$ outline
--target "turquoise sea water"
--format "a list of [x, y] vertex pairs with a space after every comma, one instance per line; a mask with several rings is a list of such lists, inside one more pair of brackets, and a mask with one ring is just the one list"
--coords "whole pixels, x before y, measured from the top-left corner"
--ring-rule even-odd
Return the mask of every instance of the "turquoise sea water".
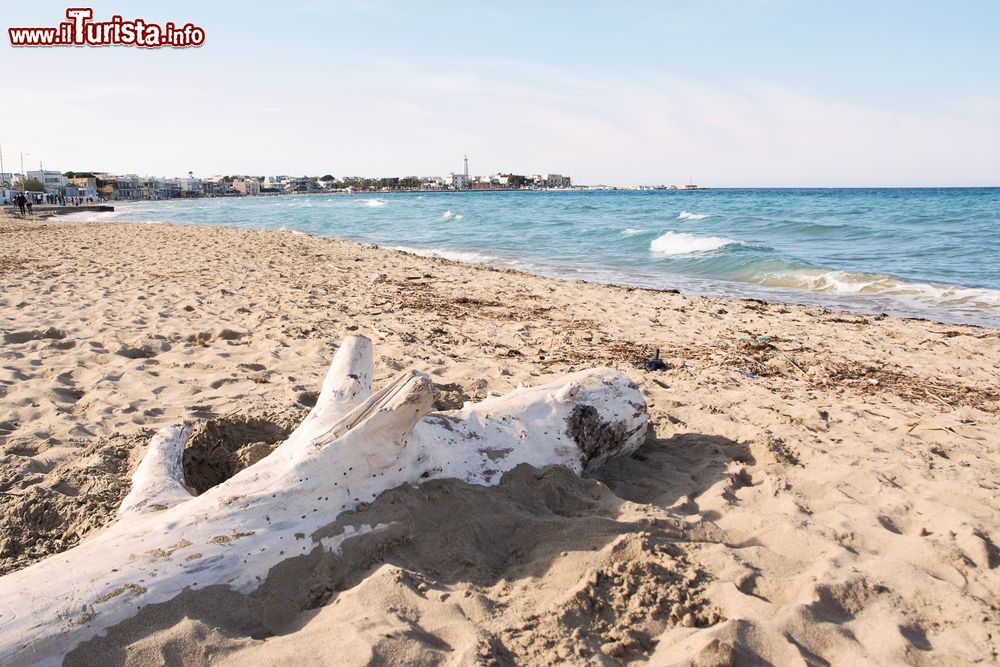
[[113, 214], [98, 214], [115, 220], [217, 225], [259, 229], [280, 229], [345, 238], [470, 262], [479, 262], [559, 277], [655, 288], [675, 288], [688, 293], [748, 297], [1000, 327], [1000, 188], [964, 189], [731, 189], [692, 191], [548, 191], [315, 195], [122, 203]]

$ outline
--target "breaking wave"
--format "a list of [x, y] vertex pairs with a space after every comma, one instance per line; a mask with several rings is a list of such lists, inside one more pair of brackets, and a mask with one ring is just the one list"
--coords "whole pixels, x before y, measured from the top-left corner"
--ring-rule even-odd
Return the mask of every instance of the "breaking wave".
[[764, 271], [747, 281], [771, 287], [789, 287], [831, 293], [900, 297], [951, 305], [986, 307], [1000, 306], [1000, 291], [982, 288], [973, 288], [931, 283], [912, 282], [887, 274], [854, 273], [845, 271], [809, 268]]
[[646, 233], [647, 230], [640, 229], [636, 228], [627, 228], [621, 232], [622, 235], [628, 237], [634, 236]]
[[375, 199], [366, 199], [366, 205], [370, 207], [379, 207], [383, 206], [387, 203], [381, 200]]
[[89, 222], [100, 223], [121, 222], [131, 224], [167, 224], [167, 221], [155, 218], [136, 217], [120, 218], [124, 211], [118, 210], [113, 212], [103, 211], [84, 211], [74, 212], [57, 216], [53, 216], [53, 219], [69, 222]]
[[391, 249], [409, 253], [420, 256], [438, 258], [459, 262], [471, 264], [487, 264], [497, 262], [499, 258], [491, 255], [469, 251], [434, 249], [425, 249], [406, 246], [390, 246]]
[[703, 236], [678, 232], [668, 231], [667, 233], [653, 240], [650, 244], [650, 251], [663, 255], [671, 256], [710, 252], [731, 245], [743, 245], [741, 242], [723, 237]]
[[678, 219], [683, 220], [691, 221], [695, 221], [704, 219], [709, 216], [705, 214], [694, 213], [686, 211], [681, 211], [678, 215]]

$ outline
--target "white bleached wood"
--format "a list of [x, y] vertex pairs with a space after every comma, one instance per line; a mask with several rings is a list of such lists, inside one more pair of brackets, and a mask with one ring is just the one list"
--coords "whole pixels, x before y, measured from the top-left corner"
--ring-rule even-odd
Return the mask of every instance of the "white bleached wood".
[[371, 340], [363, 336], [351, 336], [346, 338], [338, 350], [325, 379], [320, 393], [314, 406], [306, 417], [279, 448], [284, 452], [294, 449], [310, 439], [314, 433], [327, 429], [371, 395], [374, 371], [373, 366], [373, 352]]
[[163, 428], [152, 437], [144, 457], [133, 475], [131, 490], [119, 507], [118, 514], [145, 512], [162, 510], [191, 498], [192, 492], [185, 486], [182, 459], [183, 449], [191, 434], [191, 427], [185, 424]]
[[58, 664], [78, 644], [133, 616], [140, 608], [169, 600], [186, 590], [221, 584], [245, 594], [257, 588], [276, 564], [325, 546], [312, 535], [339, 515], [401, 484], [453, 477], [477, 485], [496, 485], [503, 473], [522, 463], [538, 467], [560, 463], [578, 472], [598, 466], [610, 456], [633, 451], [642, 442], [647, 424], [646, 406], [636, 385], [626, 376], [610, 369], [586, 370], [540, 387], [526, 388], [470, 405], [451, 414], [431, 413], [434, 391], [428, 376], [415, 371], [402, 373], [381, 390], [371, 395], [372, 351], [369, 339], [359, 336], [345, 341], [333, 362], [315, 407], [290, 437], [269, 456], [199, 496], [189, 496], [179, 472], [183, 444], [191, 432], [186, 426], [168, 426], [154, 437], [116, 522], [76, 547], [0, 579], [0, 665]]

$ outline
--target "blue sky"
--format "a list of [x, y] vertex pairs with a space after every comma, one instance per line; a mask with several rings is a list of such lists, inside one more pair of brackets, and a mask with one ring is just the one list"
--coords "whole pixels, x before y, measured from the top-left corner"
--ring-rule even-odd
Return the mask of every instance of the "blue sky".
[[[72, 48], [12, 49], [4, 36], [0, 54], [4, 72], [22, 76], [16, 84], [6, 83], [0, 111], [0, 140], [8, 172], [24, 150], [31, 168], [92, 169], [165, 175], [222, 173], [371, 175], [440, 174], [461, 168], [461, 155], [469, 153], [472, 172], [566, 172], [582, 183], [682, 183], [691, 179], [708, 186], [903, 186], [1000, 184], [1000, 6], [999, 2], [796, 2], [792, 0], [496, 3], [287, 0], [281, 3], [245, 2], [95, 3], [95, 16], [196, 23], [206, 29], [206, 45], [198, 49]], [[63, 18], [66, 4], [34, 2], [5, 7], [3, 26], [55, 25]]]

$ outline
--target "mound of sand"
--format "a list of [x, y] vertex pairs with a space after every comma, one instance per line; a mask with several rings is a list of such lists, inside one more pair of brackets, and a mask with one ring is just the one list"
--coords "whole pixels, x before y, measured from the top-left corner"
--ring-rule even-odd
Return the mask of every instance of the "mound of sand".
[[[689, 528], [684, 522], [616, 498], [605, 485], [558, 467], [540, 471], [521, 465], [490, 490], [447, 480], [391, 490], [362, 510], [345, 514], [315, 537], [359, 536], [344, 540], [335, 554], [320, 550], [281, 564], [254, 594], [243, 597], [226, 590], [204, 590], [149, 608], [102, 638], [83, 644], [66, 664], [115, 664], [129, 656], [154, 664], [168, 659], [173, 651], [205, 651], [201, 657], [228, 664], [321, 663], [335, 655], [357, 665], [381, 658], [402, 663], [433, 664], [458, 660], [503, 664], [545, 663], [603, 655], [624, 659], [649, 653], [662, 630], [673, 625], [704, 626], [718, 622], [720, 616], [702, 596], [706, 577], [686, 556]], [[207, 647], [198, 638], [214, 632], [221, 635]]]

